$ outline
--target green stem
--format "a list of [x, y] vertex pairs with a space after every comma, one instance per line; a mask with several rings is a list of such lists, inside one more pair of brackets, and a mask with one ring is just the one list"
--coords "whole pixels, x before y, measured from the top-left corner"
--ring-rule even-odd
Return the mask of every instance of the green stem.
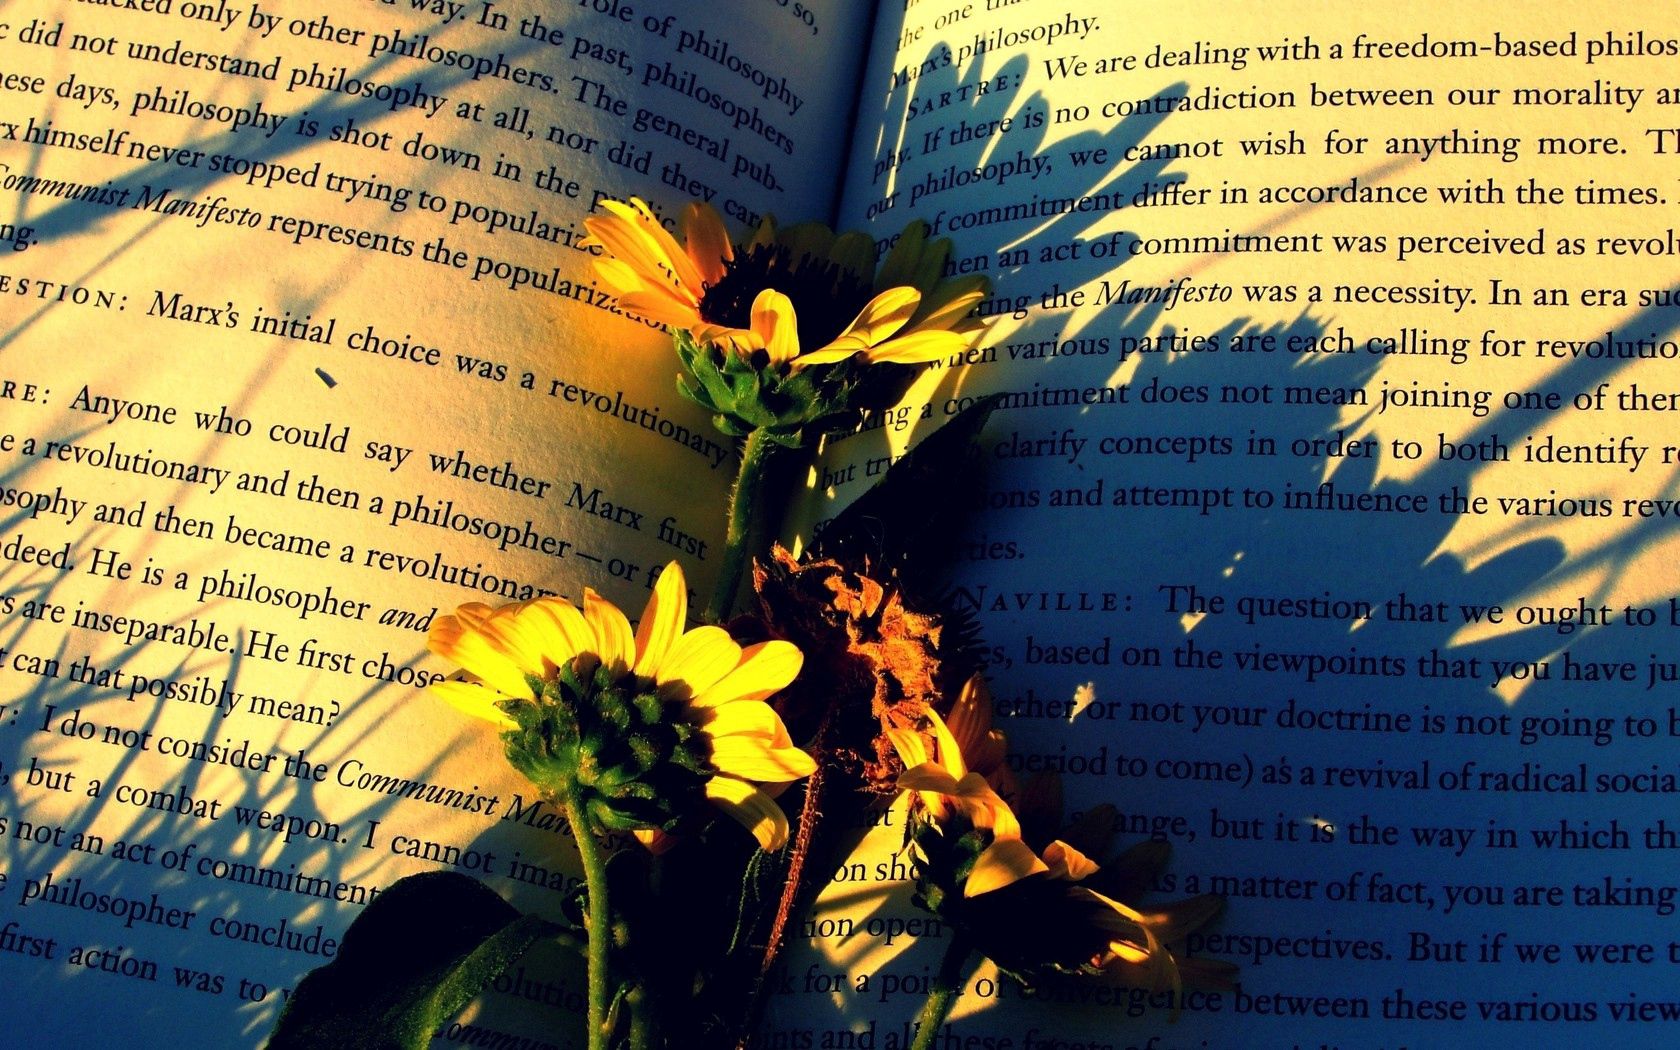
[[928, 1050], [937, 1045], [938, 1033], [960, 994], [962, 972], [970, 950], [965, 938], [954, 933], [919, 1018], [917, 1032], [910, 1050]]
[[587, 948], [587, 1050], [606, 1050], [609, 1034], [606, 1029], [609, 975], [608, 962], [611, 939], [611, 917], [604, 852], [584, 819], [582, 801], [574, 787], [562, 800], [582, 862], [587, 888], [588, 911], [586, 916]]
[[655, 1034], [656, 1029], [646, 987], [639, 984], [630, 990], [626, 998], [630, 1019], [630, 1050], [651, 1050], [655, 1045]]
[[742, 451], [740, 467], [730, 499], [724, 558], [713, 599], [705, 617], [708, 623], [721, 623], [732, 612], [740, 579], [747, 561], [750, 535], [757, 495], [762, 481], [764, 465], [772, 445], [765, 430], [761, 428], [752, 431], [748, 436]]

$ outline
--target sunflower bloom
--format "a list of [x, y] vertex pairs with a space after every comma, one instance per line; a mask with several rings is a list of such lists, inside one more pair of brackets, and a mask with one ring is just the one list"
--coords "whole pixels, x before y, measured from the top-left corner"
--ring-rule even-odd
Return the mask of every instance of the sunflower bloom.
[[1055, 838], [1038, 851], [1028, 844], [1011, 801], [1020, 795], [1006, 764], [1004, 736], [990, 727], [990, 700], [979, 678], [969, 681], [946, 721], [930, 713], [926, 731], [892, 729], [887, 732], [905, 766], [898, 785], [913, 795], [905, 833], [917, 871], [917, 902], [966, 933], [977, 949], [1025, 984], [1052, 976], [1095, 979], [1176, 994], [1186, 977], [1210, 985], [1229, 981], [1229, 967], [1208, 960], [1179, 960], [1169, 947], [1220, 913], [1224, 902], [1211, 894], [1150, 908], [1126, 902], [1140, 898], [1165, 862], [1165, 844], [1143, 843], [1106, 869], [1074, 844]]
[[429, 650], [458, 664], [469, 677], [437, 683], [431, 689], [458, 709], [501, 728], [510, 762], [548, 794], [576, 791], [595, 830], [635, 831], [646, 842], [694, 821], [701, 802], [708, 801], [743, 825], [766, 850], [779, 848], [787, 839], [788, 823], [778, 804], [759, 785], [781, 785], [805, 777], [815, 769], [811, 758], [793, 745], [779, 716], [765, 701], [792, 681], [803, 663], [799, 648], [780, 640], [742, 647], [721, 627], [686, 628], [688, 589], [675, 561], [664, 569], [635, 630], [620, 610], [586, 587], [581, 610], [563, 599], [548, 597], [493, 609], [475, 602], [435, 621], [428, 640]]
[[594, 261], [599, 276], [618, 296], [623, 310], [687, 334], [697, 344], [756, 360], [762, 368], [791, 371], [859, 358], [866, 363], [916, 364], [939, 360], [970, 345], [982, 326], [970, 315], [987, 291], [984, 278], [940, 279], [950, 241], [928, 241], [921, 223], [904, 232], [877, 272], [873, 239], [858, 232], [837, 235], [819, 223], [782, 229], [767, 218], [745, 244], [732, 243], [721, 216], [707, 204], [691, 203], [682, 213], [683, 244], [677, 241], [642, 200], [601, 202], [607, 214], [584, 220], [592, 243], [605, 251]]
[[[1001, 797], [981, 772], [969, 769], [955, 736], [939, 716], [929, 711], [933, 747], [930, 751], [922, 734], [900, 728], [886, 731], [906, 769], [897, 777], [901, 789], [918, 792], [913, 819], [943, 829], [967, 828], [959, 840], [973, 836], [986, 840], [962, 844], [967, 851], [978, 847], [978, 852], [958, 865], [963, 897], [970, 897], [1006, 886], [1022, 877], [1047, 871], [1047, 866], [1022, 840], [1021, 825], [1007, 802]], [[924, 851], [918, 859], [927, 860], [930, 856]]]

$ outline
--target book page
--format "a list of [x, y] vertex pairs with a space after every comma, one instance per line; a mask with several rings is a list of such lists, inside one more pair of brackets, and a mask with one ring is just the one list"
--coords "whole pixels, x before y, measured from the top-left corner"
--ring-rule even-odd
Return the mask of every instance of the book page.
[[[1121, 842], [1155, 836], [1175, 846], [1159, 899], [1218, 891], [1229, 912], [1183, 948], [1240, 965], [1241, 991], [1189, 993], [1174, 1025], [1165, 998], [1108, 990], [1044, 992], [1036, 1004], [989, 968], [975, 969], [942, 1045], [1170, 1047], [1668, 1044], [1678, 1014], [1670, 975], [1680, 956], [1673, 869], [1680, 610], [1675, 565], [1676, 253], [1672, 60], [1680, 33], [1671, 16], [1606, 4], [1476, 5], [1127, 5], [912, 0], [879, 27], [841, 219], [887, 238], [917, 216], [956, 241], [952, 270], [992, 276], [994, 330], [984, 346], [922, 376], [918, 396], [832, 448], [813, 518], [831, 516], [920, 436], [984, 395], [1003, 395], [979, 449], [985, 469], [970, 529], [950, 538], [958, 593], [979, 614], [994, 660], [995, 714], [1026, 771], [1060, 772], [1070, 812], [1115, 803]], [[807, 998], [779, 1016], [784, 1046], [811, 1046], [847, 1027], [900, 1045], [942, 941], [839, 920], [866, 898], [912, 916], [903, 864], [859, 862], [792, 976]], [[795, 1012], [831, 1000], [844, 1009], [818, 1023]]]
[[[602, 198], [646, 197], [670, 225], [689, 199], [705, 199], [736, 221], [830, 214], [867, 14], [843, 3], [710, 5], [626, 2], [89, 3], [26, 0], [0, 8], [0, 521], [0, 906], [0, 967], [12, 991], [6, 1020], [61, 1045], [230, 1046], [258, 1044], [299, 976], [331, 959], [359, 908], [403, 874], [439, 867], [474, 875], [522, 908], [555, 912], [576, 867], [562, 827], [504, 763], [495, 734], [418, 691], [451, 667], [423, 653], [427, 626], [459, 605], [596, 589], [637, 616], [662, 565], [679, 558], [697, 592], [711, 585], [735, 450], [674, 388], [675, 361], [664, 333], [623, 316], [592, 275], [583, 222]], [[543, 985], [521, 1038], [577, 1027], [582, 995]], [[457, 1024], [445, 1041], [494, 1037]], [[508, 999], [533, 999], [510, 975]]]

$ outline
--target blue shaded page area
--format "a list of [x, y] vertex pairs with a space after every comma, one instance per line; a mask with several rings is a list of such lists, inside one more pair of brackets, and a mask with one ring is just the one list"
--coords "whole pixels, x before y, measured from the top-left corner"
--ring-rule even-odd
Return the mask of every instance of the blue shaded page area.
[[[1666, 144], [1650, 132], [1676, 27], [1648, 25], [1608, 6], [1526, 8], [1521, 14], [1268, 7], [1261, 17], [1210, 5], [1168, 9], [917, 2], [879, 24], [842, 216], [886, 239], [915, 217], [955, 240], [956, 270], [990, 276], [993, 337], [924, 377], [911, 401], [836, 444], [809, 509], [813, 521], [831, 516], [921, 435], [983, 395], [1003, 394], [981, 446], [972, 526], [949, 539], [950, 581], [991, 646], [995, 715], [1023, 772], [1059, 772], [1070, 813], [1113, 802], [1121, 840], [1158, 837], [1175, 847], [1160, 899], [1215, 890], [1228, 896], [1228, 914], [1184, 949], [1241, 965], [1241, 991], [1192, 994], [1174, 1025], [1161, 999], [1115, 990], [1029, 994], [981, 966], [944, 1038], [989, 1038], [1001, 1045], [1376, 1047], [1524, 1043], [1665, 1046], [1677, 1012], [1668, 975], [1675, 953], [1673, 686], [1677, 666], [1673, 515], [1676, 334]], [[812, 927], [809, 981], [778, 1021], [785, 1044], [901, 1030], [920, 1001], [909, 987], [938, 964], [940, 936], [893, 944], [882, 924]], [[833, 905], [872, 900], [879, 916], [911, 914], [895, 829], [882, 829]], [[859, 972], [892, 977], [892, 993], [858, 991]], [[795, 1014], [820, 1000], [844, 1012], [823, 1022]]]

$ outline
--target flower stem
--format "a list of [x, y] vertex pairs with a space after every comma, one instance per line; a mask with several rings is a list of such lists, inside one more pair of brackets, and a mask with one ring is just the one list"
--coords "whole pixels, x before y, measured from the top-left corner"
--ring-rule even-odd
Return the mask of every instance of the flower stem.
[[648, 992], [645, 986], [638, 984], [629, 991], [626, 1000], [630, 1016], [630, 1050], [650, 1050], [655, 1044], [655, 1034], [656, 1029], [652, 1015]]
[[804, 783], [805, 792], [789, 857], [783, 888], [767, 941], [758, 976], [759, 987], [763, 985], [783, 948], [796, 904], [807, 889], [805, 871], [818, 825], [822, 818], [823, 794], [827, 785], [828, 754], [826, 748], [826, 735], [834, 712], [831, 705], [811, 746], [816, 760], [816, 767]]
[[937, 1045], [938, 1033], [960, 994], [962, 971], [970, 951], [966, 939], [959, 934], [953, 934], [932, 987], [918, 1019], [917, 1034], [909, 1050], [930, 1050]]
[[831, 702], [811, 743], [807, 745], [816, 761], [816, 768], [804, 783], [804, 795], [783, 874], [783, 886], [764, 946], [764, 951], [749, 994], [743, 1033], [736, 1041], [736, 1050], [750, 1050], [762, 1012], [771, 972], [785, 946], [789, 927], [794, 917], [795, 909], [810, 892], [806, 868], [810, 859], [817, 830], [822, 821], [829, 760], [827, 741], [830, 726], [835, 716], [835, 707]]
[[740, 468], [730, 498], [724, 558], [713, 599], [707, 613], [707, 623], [721, 623], [732, 612], [738, 587], [748, 556], [748, 545], [757, 493], [763, 477], [763, 468], [772, 445], [765, 430], [760, 428], [749, 433], [742, 451]]
[[561, 800], [582, 861], [587, 889], [588, 910], [586, 915], [587, 953], [587, 1050], [606, 1050], [609, 1034], [606, 1030], [608, 994], [608, 955], [611, 942], [611, 915], [604, 853], [584, 818], [582, 802], [574, 786]]

